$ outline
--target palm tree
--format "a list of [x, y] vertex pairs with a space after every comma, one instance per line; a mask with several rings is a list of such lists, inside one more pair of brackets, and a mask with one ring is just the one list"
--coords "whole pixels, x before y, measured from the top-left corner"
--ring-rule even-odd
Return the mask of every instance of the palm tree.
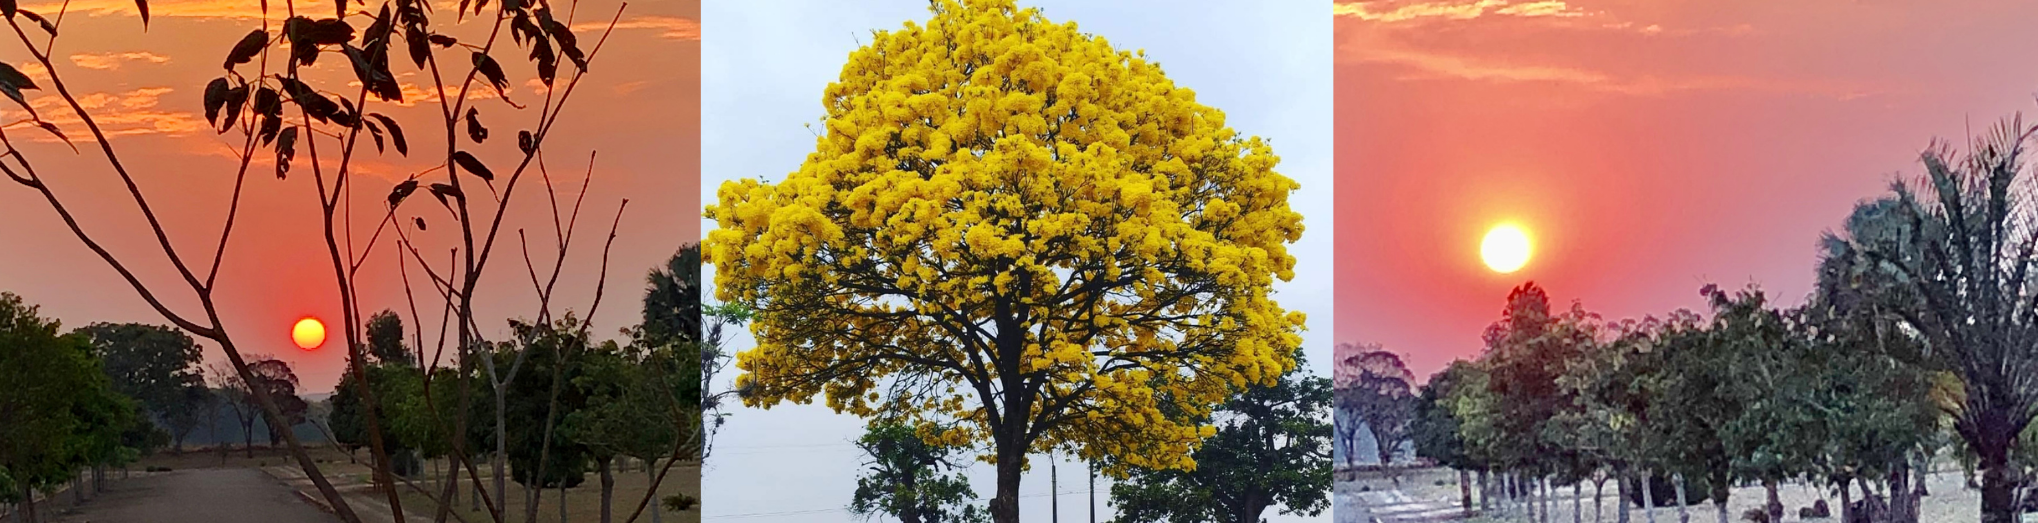
[[1820, 267], [1821, 297], [1849, 307], [1886, 311], [1907, 335], [1917, 341], [1914, 354], [1895, 354], [1917, 365], [1952, 372], [1965, 385], [1964, 398], [1954, 415], [1954, 428], [1979, 459], [1982, 472], [1981, 522], [2004, 523], [2015, 520], [2010, 450], [2018, 436], [2032, 420], [2038, 400], [2038, 287], [2028, 280], [2038, 239], [2030, 184], [2021, 153], [2037, 129], [2014, 116], [1973, 142], [1964, 157], [1939, 144], [1921, 154], [1927, 173], [1914, 184], [1892, 183], [1890, 196], [1857, 206], [1842, 233], [1827, 233]]

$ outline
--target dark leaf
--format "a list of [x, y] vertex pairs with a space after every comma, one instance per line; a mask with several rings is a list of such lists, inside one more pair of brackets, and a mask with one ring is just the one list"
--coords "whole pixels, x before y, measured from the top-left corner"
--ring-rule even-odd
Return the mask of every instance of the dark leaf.
[[298, 15], [287, 20], [283, 29], [291, 44], [292, 58], [303, 65], [313, 65], [319, 52], [318, 46], [343, 44], [352, 40], [354, 36], [354, 28], [344, 20], [334, 19], [313, 20]]
[[38, 89], [34, 82], [9, 64], [0, 63], [0, 91], [25, 108], [29, 107], [21, 91], [25, 89]]
[[340, 106], [328, 98], [316, 92], [309, 86], [297, 80], [285, 77], [280, 79], [286, 93], [290, 95], [292, 101], [304, 109], [307, 115], [322, 122], [330, 121], [333, 115], [340, 111]]
[[464, 199], [464, 195], [460, 189], [449, 184], [441, 183], [434, 183], [428, 186], [428, 191], [443, 205], [448, 205], [448, 198], [460, 199]]
[[488, 130], [478, 121], [478, 110], [470, 106], [464, 118], [468, 135], [474, 142], [479, 143], [484, 142], [488, 135]]
[[292, 126], [282, 130], [276, 139], [276, 172], [279, 179], [285, 178], [294, 155], [294, 145], [298, 132], [298, 126]]
[[11, 17], [15, 16], [18, 10], [18, 8], [16, 0], [0, 0], [0, 16]]
[[557, 55], [553, 50], [549, 41], [542, 38], [535, 38], [530, 57], [536, 61], [540, 80], [548, 87], [552, 86], [557, 74]]
[[464, 151], [458, 151], [454, 153], [453, 159], [459, 167], [486, 181], [492, 181], [494, 177], [493, 173], [475, 157]]
[[363, 122], [368, 129], [379, 154], [385, 151], [385, 141], [383, 132], [374, 120], [363, 120]]
[[266, 147], [275, 138], [281, 126], [281, 119], [278, 115], [264, 114], [260, 129], [258, 131], [258, 136]]
[[332, 114], [331, 118], [333, 122], [344, 127], [353, 127], [358, 121], [358, 113], [350, 100], [341, 97], [339, 101], [342, 106], [342, 109]]
[[70, 141], [66, 135], [53, 123], [45, 121], [36, 121], [37, 125], [44, 130], [54, 135], [68, 144]]
[[586, 59], [577, 45], [577, 39], [568, 26], [552, 18], [549, 9], [540, 7], [537, 11], [539, 19], [545, 30], [558, 44], [568, 58], [574, 62], [579, 69], [585, 70], [587, 66]]
[[519, 130], [518, 139], [519, 150], [527, 155], [532, 154], [535, 149], [536, 145], [534, 141], [534, 137], [530, 131], [526, 130]]
[[419, 25], [408, 25], [405, 30], [405, 37], [410, 57], [418, 68], [423, 68], [429, 57], [430, 52], [426, 34]]
[[225, 132], [232, 129], [237, 123], [238, 118], [250, 95], [250, 86], [244, 85], [228, 91], [225, 102], [223, 119], [224, 123], [220, 132]]
[[38, 23], [39, 27], [48, 34], [55, 35], [57, 32], [57, 27], [44, 17], [34, 12], [27, 10], [19, 10], [18, 12], [23, 16]]
[[256, 29], [247, 35], [233, 47], [225, 61], [223, 67], [230, 70], [236, 65], [249, 62], [261, 52], [268, 40], [268, 35], [265, 30]]
[[383, 127], [388, 131], [391, 136], [393, 144], [400, 154], [407, 156], [407, 143], [402, 130], [394, 120], [386, 116], [379, 113], [369, 113], [368, 116], [380, 122]]
[[222, 77], [215, 79], [208, 83], [203, 93], [203, 104], [205, 115], [209, 123], [216, 127], [220, 110], [226, 101], [227, 93], [231, 89], [227, 78]]
[[374, 21], [362, 34], [363, 47], [372, 53], [378, 55], [385, 54], [393, 31], [391, 15], [388, 5], [385, 3]]
[[336, 18], [344, 18], [346, 15], [346, 9], [348, 2], [347, 0], [336, 0]]
[[541, 36], [543, 30], [532, 22], [530, 17], [524, 11], [517, 11], [510, 24], [511, 32], [514, 41], [522, 45], [527, 38], [536, 38]]
[[457, 44], [457, 40], [453, 37], [439, 34], [431, 34], [428, 38], [431, 43], [445, 48], [449, 48]]
[[139, 13], [146, 29], [150, 19], [150, 11], [148, 5], [147, 0], [136, 0]]
[[426, 225], [426, 221], [421, 217], [414, 217], [414, 222], [417, 228], [422, 231], [428, 229]]
[[388, 201], [391, 208], [397, 207], [406, 198], [418, 188], [418, 181], [413, 179], [407, 180], [396, 185], [388, 197]]
[[252, 110], [259, 114], [271, 116], [276, 116], [280, 115], [282, 108], [279, 94], [274, 90], [264, 86], [257, 90]]
[[503, 71], [497, 62], [486, 54], [481, 52], [475, 52], [472, 56], [472, 60], [478, 71], [486, 77], [499, 93], [508, 86], [508, 81]]

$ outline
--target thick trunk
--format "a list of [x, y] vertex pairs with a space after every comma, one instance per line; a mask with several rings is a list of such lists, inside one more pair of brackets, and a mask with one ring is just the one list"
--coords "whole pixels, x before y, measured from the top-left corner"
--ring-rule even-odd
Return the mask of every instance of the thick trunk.
[[2008, 447], [2013, 438], [2003, 437], [1994, 442], [1985, 442], [1976, 449], [1980, 455], [1981, 483], [1980, 522], [1985, 523], [2011, 523], [2017, 521], [2017, 513], [2012, 494], [2012, 490], [2016, 483], [2008, 458]]
[[612, 523], [612, 509], [614, 478], [611, 471], [611, 459], [602, 459], [598, 463], [601, 484], [600, 503], [600, 523]]
[[1024, 456], [1023, 451], [1024, 447], [1013, 442], [999, 441], [996, 457], [995, 495], [988, 506], [994, 523], [1019, 523], [1018, 497]]
[[1842, 477], [1839, 482], [1840, 507], [1841, 523], [1850, 523], [1854, 521], [1852, 499], [1851, 493], [1847, 485], [1851, 480]]

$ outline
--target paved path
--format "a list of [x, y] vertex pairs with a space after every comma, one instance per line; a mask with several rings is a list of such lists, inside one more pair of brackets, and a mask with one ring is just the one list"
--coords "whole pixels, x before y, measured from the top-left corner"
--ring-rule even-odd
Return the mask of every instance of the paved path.
[[150, 522], [173, 523], [331, 523], [339, 520], [300, 500], [292, 489], [260, 470], [249, 468], [183, 470], [143, 477], [107, 481], [107, 489], [85, 503], [65, 512], [58, 521], [69, 523], [137, 523]]

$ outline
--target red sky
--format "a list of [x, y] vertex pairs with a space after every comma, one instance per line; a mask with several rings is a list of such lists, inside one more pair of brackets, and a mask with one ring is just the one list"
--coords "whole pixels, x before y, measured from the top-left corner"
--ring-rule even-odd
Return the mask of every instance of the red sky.
[[[1706, 281], [1731, 286], [1757, 282], [1785, 303], [1798, 303], [1808, 293], [1817, 234], [1838, 224], [1856, 201], [1880, 195], [1893, 175], [1918, 173], [1917, 155], [1937, 137], [1960, 141], [2016, 111], [2033, 110], [2038, 74], [2029, 57], [2038, 40], [2028, 21], [2038, 20], [2038, 3], [1970, 0], [1661, 0], [1419, 0], [1336, 4], [1337, 340], [1375, 342], [1406, 355], [1417, 376], [1425, 377], [1453, 359], [1478, 354], [1480, 330], [1497, 318], [1509, 288], [1533, 279], [1564, 305], [1576, 300], [1612, 319], [1704, 306], [1696, 291]], [[1478, 261], [1478, 240], [1488, 226], [1505, 219], [1521, 222], [1536, 240], [1537, 256], [1515, 275], [1494, 275]]]
[[[549, 170], [568, 205], [583, 181], [590, 152], [599, 153], [575, 245], [554, 305], [585, 312], [593, 295], [601, 243], [621, 198], [631, 199], [609, 265], [609, 282], [595, 328], [605, 336], [637, 320], [645, 272], [699, 235], [699, 2], [683, 1], [631, 2], [546, 144]], [[244, 0], [151, 1], [153, 20], [145, 33], [130, 0], [71, 0], [54, 56], [59, 74], [115, 138], [114, 145], [170, 231], [172, 241], [192, 264], [208, 267], [231, 189], [239, 134], [216, 135], [206, 129], [200, 98], [204, 84], [217, 76], [228, 48], [259, 24], [257, 3]], [[217, 299], [224, 322], [244, 352], [272, 353], [294, 364], [307, 392], [328, 392], [345, 364], [338, 331], [318, 352], [302, 352], [289, 342], [290, 325], [302, 315], [319, 316], [337, 329], [339, 306], [331, 265], [323, 243], [312, 179], [300, 150], [298, 167], [287, 180], [276, 180], [268, 155], [258, 155], [221, 275]], [[71, 328], [100, 321], [168, 323], [77, 240], [35, 191], [6, 181], [0, 194], [0, 289], [22, 295]], [[23, 148], [85, 226], [152, 284], [169, 292], [164, 300], [185, 314], [202, 317], [104, 160], [88, 142], [79, 142], [83, 155], [45, 139]], [[478, 297], [487, 304], [478, 318], [494, 339], [503, 338], [505, 318], [534, 316], [536, 302], [515, 242], [517, 228], [528, 228], [541, 276], [549, 265], [540, 249], [553, 237], [541, 185], [522, 185]], [[389, 154], [358, 161], [356, 229], [362, 243], [381, 216], [381, 200], [395, 182], [436, 162], [428, 152], [445, 148], [436, 101], [407, 106], [370, 105], [405, 125], [414, 157]], [[477, 101], [493, 137], [476, 150], [500, 174], [513, 168], [516, 129], [529, 127], [543, 93], [522, 81], [534, 77], [521, 49], [497, 56], [514, 80], [509, 97], [534, 108], [514, 115], [497, 100]], [[405, 308], [387, 235], [362, 274], [363, 304], [369, 310]], [[453, 223], [434, 203], [405, 205], [429, 221], [421, 246], [441, 259], [457, 239]], [[573, 26], [586, 49], [600, 31], [588, 21], [613, 17], [620, 0], [585, 0]], [[75, 138], [88, 135], [52, 93], [29, 91], [31, 102]], [[0, 61], [22, 68], [42, 85], [48, 77], [12, 37], [0, 45]], [[393, 70], [407, 87], [430, 86], [407, 60], [394, 59]], [[344, 58], [319, 60], [313, 74], [346, 75]], [[331, 16], [332, 1], [298, 1], [298, 10]], [[452, 17], [456, 2], [435, 0], [435, 20]], [[456, 37], [486, 29], [470, 19], [451, 30]], [[418, 305], [435, 333], [434, 303], [422, 300]], [[217, 348], [204, 340], [208, 362], [224, 361]], [[49, 15], [59, 10], [40, 2], [22, 6]], [[34, 129], [9, 127], [18, 144]], [[0, 119], [17, 122], [25, 113], [9, 109]]]

